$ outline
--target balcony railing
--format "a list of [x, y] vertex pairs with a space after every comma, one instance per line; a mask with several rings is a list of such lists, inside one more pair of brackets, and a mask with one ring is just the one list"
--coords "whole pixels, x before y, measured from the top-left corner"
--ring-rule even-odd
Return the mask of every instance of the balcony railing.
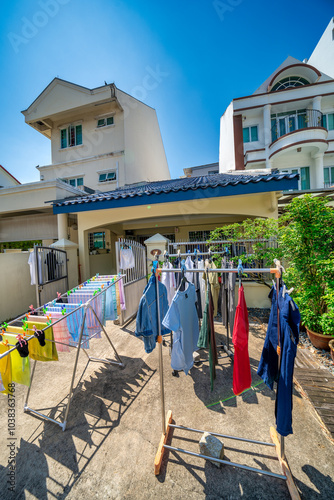
[[306, 109], [308, 110], [297, 111], [289, 115], [279, 116], [272, 118], [272, 127], [271, 129], [272, 143], [280, 137], [302, 129], [323, 127], [323, 115], [320, 111], [311, 109], [312, 110]]

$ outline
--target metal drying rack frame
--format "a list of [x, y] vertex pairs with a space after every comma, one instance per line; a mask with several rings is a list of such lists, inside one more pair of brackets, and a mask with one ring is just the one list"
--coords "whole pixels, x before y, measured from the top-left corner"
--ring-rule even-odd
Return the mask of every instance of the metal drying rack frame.
[[[283, 435], [279, 437], [275, 427], [270, 427], [270, 435], [273, 442], [267, 442], [259, 441], [202, 430], [177, 425], [173, 423], [172, 412], [173, 411], [169, 410], [166, 417], [165, 408], [163, 362], [162, 347], [161, 322], [159, 300], [157, 302], [158, 337], [160, 385], [162, 420], [162, 434], [154, 463], [154, 473], [159, 476], [165, 449], [213, 461], [222, 464], [281, 479], [287, 481], [287, 485], [292, 499], [300, 499], [298, 491], [294, 483], [291, 472], [285, 457], [284, 439]], [[228, 439], [246, 442], [253, 444], [266, 446], [275, 447], [282, 470], [283, 474], [277, 474], [266, 470], [207, 456], [172, 446], [166, 444], [170, 429], [180, 429], [191, 432], [200, 433], [208, 432], [212, 435]], [[239, 278], [239, 285], [240, 285], [242, 273], [268, 273], [275, 274], [276, 280], [276, 288], [278, 291], [282, 274], [282, 267], [280, 261], [275, 260], [276, 268], [267, 268], [251, 269], [243, 268], [240, 260], [238, 268], [230, 269], [207, 269], [206, 272], [231, 273], [237, 273]], [[153, 265], [152, 271], [156, 277], [159, 272], [182, 272], [182, 269], [166, 269], [158, 268], [157, 260]], [[279, 315], [277, 328], [278, 338], [278, 346], [280, 346], [280, 338]], [[156, 279], [156, 297], [159, 297], [158, 288], [158, 279]], [[186, 272], [203, 272], [203, 270], [198, 270], [194, 269]], [[279, 348], [279, 363], [281, 357]]]
[[[92, 283], [98, 283], [105, 285], [102, 290], [97, 292], [86, 303], [82, 304], [62, 317], [46, 325], [41, 331], [44, 331], [81, 309], [84, 308], [84, 312], [80, 329], [79, 338], [76, 345], [72, 345], [49, 339], [44, 339], [47, 341], [62, 344], [77, 349], [70, 386], [67, 404], [65, 410], [64, 418], [62, 422], [29, 407], [28, 402], [36, 367], [37, 360], [35, 360], [32, 368], [29, 386], [24, 404], [24, 411], [45, 419], [59, 425], [65, 432], [71, 402], [73, 397], [74, 391], [73, 389], [79, 356], [81, 348], [85, 353], [89, 362], [98, 362], [111, 365], [116, 365], [122, 370], [125, 366], [104, 327], [91, 304], [92, 300], [104, 293], [112, 286], [115, 286], [125, 275], [120, 275], [110, 276], [112, 275], [102, 276], [97, 275], [89, 280], [88, 280], [58, 297], [58, 298], [67, 296], [67, 294], [81, 289], [85, 290], [85, 284]], [[114, 352], [117, 361], [102, 358], [90, 357], [82, 345], [96, 336], [99, 332], [94, 334], [88, 338], [83, 336], [84, 329], [88, 310], [91, 310]], [[16, 337], [17, 333], [10, 332], [10, 325], [26, 317], [26, 313], [9, 322], [4, 335]], [[8, 355], [17, 348], [14, 345], [11, 349], [0, 355], [0, 359]], [[23, 337], [28, 342], [36, 336]], [[43, 306], [33, 310], [37, 311], [44, 308]], [[50, 301], [47, 305], [52, 305], [55, 301]], [[28, 318], [33, 321], [34, 316]], [[31, 328], [26, 330], [33, 331]]]

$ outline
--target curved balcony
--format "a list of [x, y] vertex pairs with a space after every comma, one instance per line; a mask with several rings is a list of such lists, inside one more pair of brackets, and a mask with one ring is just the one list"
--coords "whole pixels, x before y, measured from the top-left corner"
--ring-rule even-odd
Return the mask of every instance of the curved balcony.
[[271, 131], [272, 137], [272, 142], [269, 147], [270, 154], [269, 159], [275, 155], [284, 153], [307, 145], [308, 150], [313, 154], [324, 152], [328, 147], [327, 137], [328, 133], [327, 129], [323, 125], [323, 116], [321, 112], [317, 110], [303, 110], [290, 115], [283, 116], [272, 119], [272, 127]]

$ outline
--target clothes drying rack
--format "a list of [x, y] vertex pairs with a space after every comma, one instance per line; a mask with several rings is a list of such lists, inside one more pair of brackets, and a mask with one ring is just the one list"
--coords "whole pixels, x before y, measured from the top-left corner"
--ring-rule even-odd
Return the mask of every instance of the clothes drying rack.
[[[73, 390], [77, 368], [80, 351], [82, 349], [85, 353], [88, 359], [88, 363], [93, 362], [98, 362], [110, 365], [116, 365], [122, 370], [125, 366], [119, 355], [103, 325], [91, 304], [92, 301], [107, 291], [110, 287], [115, 286], [118, 282], [124, 278], [124, 275], [97, 275], [64, 294], [58, 295], [57, 299], [66, 298], [71, 292], [81, 290], [84, 285], [89, 283], [101, 285], [97, 288], [97, 292], [88, 300], [60, 318], [50, 322], [40, 331], [44, 331], [75, 313], [83, 308], [84, 310], [78, 341], [73, 345], [62, 342], [49, 339], [45, 339], [45, 341], [53, 342], [77, 349], [73, 367], [68, 399], [65, 409], [64, 420], [60, 421], [31, 408], [28, 405], [29, 398], [37, 362], [35, 359], [31, 372], [30, 383], [24, 404], [24, 411], [45, 419], [58, 425], [65, 431], [70, 407], [74, 392]], [[83, 334], [88, 311], [91, 311], [97, 321], [114, 352], [117, 361], [89, 356], [83, 345], [96, 336], [101, 332], [97, 332], [90, 336], [83, 338]], [[17, 333], [10, 332], [10, 326], [26, 317], [26, 314], [24, 314], [6, 324], [6, 328], [5, 335], [16, 338]], [[15, 345], [7, 351], [0, 355], [0, 360], [16, 349]], [[27, 342], [36, 337], [32, 335], [23, 337]], [[56, 298], [54, 301], [50, 301], [46, 306], [51, 306], [56, 302]], [[33, 310], [36, 312], [45, 308], [45, 305]], [[28, 322], [33, 322], [35, 316], [31, 315]], [[25, 330], [33, 332], [34, 330], [28, 328]]]
[[[300, 499], [298, 491], [294, 483], [290, 469], [285, 457], [284, 436], [279, 436], [275, 428], [270, 426], [270, 435], [273, 443], [239, 437], [177, 425], [173, 423], [172, 412], [173, 411], [169, 410], [166, 417], [165, 408], [163, 364], [162, 347], [161, 323], [159, 299], [157, 302], [158, 338], [160, 386], [162, 421], [162, 434], [154, 463], [154, 473], [159, 476], [165, 449], [213, 461], [222, 464], [281, 479], [286, 481], [292, 499]], [[198, 433], [209, 432], [211, 435], [228, 439], [266, 446], [275, 448], [282, 470], [283, 474], [277, 474], [270, 471], [224, 460], [196, 453], [166, 444], [170, 429], [180, 429], [191, 432]], [[268, 273], [275, 274], [277, 291], [279, 287], [282, 274], [282, 267], [280, 261], [275, 260], [276, 268], [271, 268], [251, 269], [243, 268], [239, 261], [239, 268], [229, 269], [225, 268], [217, 269], [208, 269], [207, 272], [230, 273], [237, 273], [239, 278], [240, 285], [242, 273]], [[152, 271], [157, 276], [161, 272], [182, 272], [182, 269], [163, 269], [158, 267], [158, 262], [154, 261]], [[277, 328], [278, 340], [278, 346], [280, 346], [280, 333], [279, 308], [278, 310], [278, 324]], [[156, 279], [156, 297], [158, 297], [158, 279]], [[191, 270], [191, 272], [203, 272], [203, 270]], [[279, 348], [279, 363], [281, 357]]]
[[[227, 248], [223, 251], [212, 251], [210, 247], [207, 252], [202, 252], [196, 249], [192, 252], [183, 253], [179, 250], [174, 254], [169, 254], [165, 249], [164, 256], [165, 262], [169, 260], [169, 257], [180, 257], [191, 256], [195, 257], [195, 264], [198, 265], [198, 258], [202, 256], [208, 256], [209, 259], [215, 255], [219, 255], [228, 256], [229, 253]], [[228, 290], [225, 290], [225, 299], [226, 329], [226, 344], [222, 343], [215, 347], [223, 349], [229, 358], [233, 361], [234, 354], [230, 347], [229, 322], [229, 318], [230, 316], [228, 308], [229, 307], [228, 300]], [[184, 268], [184, 271], [190, 274], [194, 271], [193, 270]], [[205, 269], [195, 269], [196, 272], [200, 272], [205, 273]], [[177, 272], [182, 272], [182, 261], [179, 268]], [[174, 369], [172, 373], [174, 377], [177, 373]], [[172, 346], [172, 333], [171, 335], [171, 348]], [[165, 345], [165, 341], [163, 339], [163, 345]], [[217, 358], [221, 359], [222, 355]], [[172, 273], [172, 270], [167, 271]], [[162, 271], [165, 272], [165, 269]]]

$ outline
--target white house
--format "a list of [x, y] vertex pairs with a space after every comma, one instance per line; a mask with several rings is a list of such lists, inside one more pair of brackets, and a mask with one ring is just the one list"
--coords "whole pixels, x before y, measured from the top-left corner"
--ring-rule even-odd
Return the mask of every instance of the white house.
[[52, 164], [38, 167], [41, 182], [60, 179], [76, 187], [87, 186], [94, 190], [106, 191], [137, 182], [171, 179], [155, 110], [117, 88], [115, 84], [106, 84], [100, 87], [91, 89], [55, 78], [23, 113], [28, 124], [51, 140], [51, 148]]
[[20, 185], [21, 183], [11, 174], [1, 165], [0, 166], [0, 188], [6, 188], [8, 187]]
[[252, 95], [234, 98], [221, 118], [220, 133], [219, 170], [221, 173], [237, 170], [272, 169], [300, 174], [299, 189], [304, 190], [324, 189], [334, 184], [334, 17], [330, 22], [309, 60], [300, 61], [290, 56], [282, 63]]

